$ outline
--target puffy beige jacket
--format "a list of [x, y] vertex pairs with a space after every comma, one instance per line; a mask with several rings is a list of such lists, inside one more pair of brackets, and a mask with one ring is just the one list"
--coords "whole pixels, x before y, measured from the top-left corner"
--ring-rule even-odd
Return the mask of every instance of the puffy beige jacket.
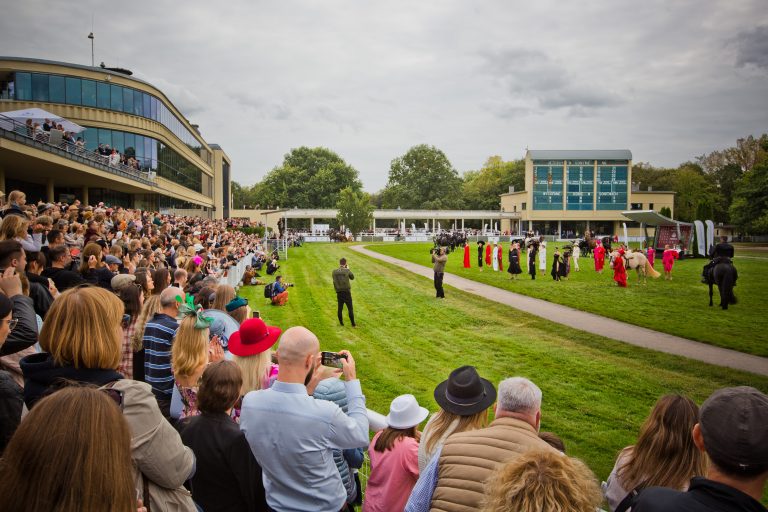
[[532, 449], [553, 450], [548, 444], [540, 439], [537, 433], [530, 424], [514, 418], [502, 417], [493, 421], [487, 428], [453, 434], [447, 438], [441, 452], [438, 468], [438, 481], [432, 497], [431, 512], [473, 512], [481, 508], [482, 501], [485, 495], [485, 482], [495, 470], [515, 457]]
[[[162, 415], [149, 385], [144, 383], [127, 379], [117, 380], [112, 387], [123, 392], [123, 414], [129, 426], [131, 434], [131, 447], [135, 485], [140, 494], [144, 495], [142, 473], [149, 480], [150, 512], [196, 512], [196, 508], [188, 491], [182, 485], [192, 473], [195, 463], [195, 457], [191, 449], [184, 446], [178, 433]], [[148, 497], [143, 496], [145, 505]]]

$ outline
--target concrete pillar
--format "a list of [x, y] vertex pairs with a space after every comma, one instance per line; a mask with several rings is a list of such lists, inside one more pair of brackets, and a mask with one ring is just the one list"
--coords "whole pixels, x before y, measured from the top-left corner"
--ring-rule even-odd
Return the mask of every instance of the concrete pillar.
[[462, 230], [463, 232], [465, 228], [464, 225], [464, 218], [462, 218], [461, 221]]
[[82, 196], [80, 199], [82, 204], [84, 205], [88, 205], [89, 203], [89, 196], [88, 187], [83, 185], [81, 195]]
[[314, 218], [311, 217], [310, 220], [310, 232], [313, 233], [314, 231]]
[[563, 238], [562, 233], [562, 221], [560, 220], [558, 220], [558, 236], [561, 238]]
[[376, 229], [376, 218], [372, 216], [372, 227], [374, 235], [375, 235]]
[[52, 203], [56, 202], [55, 201], [54, 186], [54, 182], [53, 178], [48, 178], [46, 181], [46, 188], [47, 202]]
[[529, 220], [528, 223], [528, 231], [532, 231], [533, 230], [532, 221], [533, 220]]

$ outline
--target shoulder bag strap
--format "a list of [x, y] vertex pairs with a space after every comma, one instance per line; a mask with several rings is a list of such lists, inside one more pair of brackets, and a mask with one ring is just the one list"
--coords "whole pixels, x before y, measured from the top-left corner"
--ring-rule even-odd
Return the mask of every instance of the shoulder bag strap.
[[635, 497], [639, 494], [640, 488], [638, 487], [628, 493], [625, 497], [613, 511], [614, 512], [626, 512], [630, 507]]

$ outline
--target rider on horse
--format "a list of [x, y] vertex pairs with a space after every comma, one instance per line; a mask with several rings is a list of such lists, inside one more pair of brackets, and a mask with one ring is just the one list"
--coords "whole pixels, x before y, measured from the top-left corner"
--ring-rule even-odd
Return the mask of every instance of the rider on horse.
[[716, 245], [710, 252], [711, 261], [703, 267], [702, 278], [702, 283], [709, 284], [712, 271], [717, 264], [722, 263], [730, 265], [734, 268], [734, 285], [735, 287], [737, 276], [736, 269], [733, 265], [732, 260], [734, 256], [734, 248], [728, 241], [727, 236], [721, 236], [721, 242]]

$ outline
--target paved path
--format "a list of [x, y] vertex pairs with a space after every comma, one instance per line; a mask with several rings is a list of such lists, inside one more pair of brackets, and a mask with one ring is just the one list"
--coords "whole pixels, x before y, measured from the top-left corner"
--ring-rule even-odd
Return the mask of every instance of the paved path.
[[[456, 288], [512, 307], [550, 321], [630, 344], [692, 359], [762, 375], [768, 376], [768, 358], [747, 354], [694, 341], [615, 320], [569, 307], [526, 296], [446, 273], [444, 283]], [[358, 245], [350, 247], [356, 251], [379, 260], [396, 265], [426, 278], [433, 279], [433, 272], [431, 268], [374, 252]]]

